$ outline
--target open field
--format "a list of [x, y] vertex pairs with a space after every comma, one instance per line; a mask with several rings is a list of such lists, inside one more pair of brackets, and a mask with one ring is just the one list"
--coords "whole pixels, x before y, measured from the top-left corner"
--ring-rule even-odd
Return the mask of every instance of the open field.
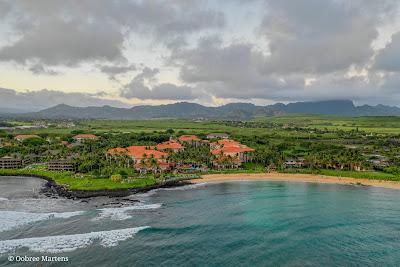
[[333, 130], [342, 130], [349, 131], [358, 129], [360, 131], [364, 131], [370, 133], [379, 133], [400, 134], [400, 117], [388, 116], [352, 117], [345, 117], [325, 115], [282, 115], [284, 116], [264, 117], [259, 117], [254, 121], [263, 122], [271, 122], [281, 124], [289, 124], [296, 127], [303, 127]]
[[[241, 124], [237, 122], [228, 123], [219, 121], [196, 121], [173, 119], [133, 120], [81, 120], [74, 128], [56, 128], [17, 130], [16, 133], [60, 133], [64, 134], [68, 133], [72, 130], [81, 129], [87, 131], [92, 131], [97, 133], [106, 132], [133, 132], [131, 133], [143, 132], [164, 131], [167, 129], [174, 129], [176, 132], [181, 131], [192, 133], [227, 132], [236, 135], [241, 135], [286, 134], [291, 135], [283, 129], [295, 127], [333, 131], [337, 130], [350, 131], [358, 130], [370, 133], [400, 134], [400, 117], [343, 117], [323, 115], [281, 115], [283, 116], [263, 117], [259, 117], [251, 121]], [[295, 133], [298, 135], [302, 133]]]

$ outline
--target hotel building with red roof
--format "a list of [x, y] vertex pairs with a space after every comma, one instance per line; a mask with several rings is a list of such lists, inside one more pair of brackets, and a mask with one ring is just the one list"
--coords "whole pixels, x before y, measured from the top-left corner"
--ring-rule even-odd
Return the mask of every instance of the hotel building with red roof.
[[184, 150], [184, 146], [179, 143], [178, 142], [174, 140], [169, 140], [171, 141], [168, 141], [161, 143], [156, 146], [158, 150], [163, 151], [172, 151], [176, 153], [177, 152]]
[[26, 135], [20, 134], [22, 135], [16, 135], [15, 138], [17, 141], [21, 142], [28, 139], [36, 138], [40, 138], [40, 136], [36, 135], [32, 135], [28, 134]]
[[[117, 155], [126, 155], [132, 158], [134, 165], [135, 169], [141, 173], [145, 173], [148, 171], [156, 172], [160, 170], [166, 171], [171, 169], [171, 164], [167, 162], [167, 158], [169, 154], [161, 151], [156, 150], [154, 146], [130, 146], [126, 148], [112, 148], [107, 151], [107, 157], [111, 158]], [[155, 159], [155, 163], [154, 165], [151, 159]]]
[[76, 142], [80, 143], [84, 142], [88, 140], [97, 140], [98, 138], [99, 137], [93, 134], [77, 134], [79, 135], [75, 135], [73, 138]]
[[211, 153], [218, 158], [213, 162], [215, 163], [219, 163], [221, 162], [221, 158], [225, 158], [227, 157], [232, 159], [239, 165], [244, 162], [250, 161], [251, 157], [251, 155], [247, 152], [251, 152], [256, 150], [234, 140], [227, 139], [223, 139], [211, 144]]

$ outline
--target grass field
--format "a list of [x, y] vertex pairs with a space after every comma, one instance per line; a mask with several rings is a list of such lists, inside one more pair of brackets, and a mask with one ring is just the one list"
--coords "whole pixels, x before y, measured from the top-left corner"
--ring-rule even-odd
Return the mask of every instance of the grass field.
[[[239, 125], [229, 125], [225, 122], [215, 121], [206, 121], [198, 122], [189, 120], [169, 119], [139, 120], [88, 120], [80, 121], [75, 128], [53, 128], [30, 130], [18, 130], [14, 133], [33, 133], [68, 134], [73, 130], [80, 129], [89, 132], [101, 133], [104, 132], [133, 132], [131, 133], [143, 132], [164, 131], [168, 129], [172, 129], [176, 132], [182, 131], [188, 133], [226, 132], [235, 135], [240, 135], [244, 136], [251, 135], [274, 135], [289, 136], [294, 134], [284, 130], [282, 126], [286, 126], [304, 128], [326, 130], [337, 130], [350, 131], [358, 129], [367, 133], [400, 134], [400, 117], [345, 117], [322, 115], [295, 115], [287, 115], [268, 117], [258, 117], [247, 124], [255, 123], [250, 127]], [[297, 132], [296, 135], [300, 138], [304, 133]], [[276, 126], [271, 128], [271, 124]]]
[[66, 172], [54, 172], [41, 170], [27, 169], [0, 169], [0, 177], [2, 174], [15, 175], [21, 174], [28, 175], [37, 175], [44, 176], [48, 177], [52, 179], [58, 184], [62, 185], [66, 185], [69, 189], [76, 190], [91, 190], [114, 189], [139, 188], [156, 184], [156, 180], [153, 178], [143, 178], [131, 179], [127, 181], [119, 182], [114, 182], [107, 178], [91, 178], [87, 177], [79, 178], [75, 178], [72, 173]]
[[323, 115], [282, 115], [284, 116], [264, 117], [257, 118], [256, 121], [263, 122], [271, 122], [285, 124], [292, 124], [293, 126], [302, 127], [333, 130], [338, 129], [348, 131], [358, 129], [370, 133], [381, 133], [400, 134], [400, 117], [389, 116], [353, 117], [346, 117]]

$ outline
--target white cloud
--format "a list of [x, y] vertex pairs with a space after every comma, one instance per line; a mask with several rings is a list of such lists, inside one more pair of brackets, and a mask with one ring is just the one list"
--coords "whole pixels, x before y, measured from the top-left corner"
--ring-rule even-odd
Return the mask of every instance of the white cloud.
[[127, 107], [129, 106], [119, 101], [113, 100], [103, 99], [96, 96], [83, 93], [67, 93], [59, 91], [45, 89], [37, 91], [33, 91], [17, 92], [10, 89], [0, 88], [0, 106], [3, 108], [17, 109], [29, 111], [38, 110], [64, 103], [65, 104], [73, 106], [98, 106], [109, 105], [119, 107]]

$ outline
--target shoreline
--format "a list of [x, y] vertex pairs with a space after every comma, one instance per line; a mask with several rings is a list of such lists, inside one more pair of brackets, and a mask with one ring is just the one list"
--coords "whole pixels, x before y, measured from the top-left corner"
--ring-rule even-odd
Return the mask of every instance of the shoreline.
[[161, 183], [147, 186], [143, 187], [133, 188], [107, 189], [85, 190], [70, 189], [66, 186], [58, 183], [53, 179], [49, 177], [41, 175], [29, 174], [0, 174], [0, 179], [3, 175], [3, 177], [19, 177], [26, 177], [42, 179], [47, 181], [40, 193], [50, 198], [53, 195], [69, 199], [82, 199], [96, 197], [126, 197], [130, 195], [140, 193], [144, 193], [155, 189], [164, 188], [177, 187], [186, 185], [191, 184], [189, 180], [180, 180], [168, 181]]
[[379, 180], [375, 179], [345, 177], [335, 176], [331, 176], [316, 174], [304, 174], [282, 173], [274, 172], [272, 173], [248, 173], [214, 174], [205, 174], [195, 179], [176, 181], [169, 181], [162, 183], [144, 187], [136, 188], [107, 189], [91, 190], [80, 190], [70, 189], [64, 185], [59, 184], [49, 177], [41, 175], [27, 174], [1, 174], [0, 176], [19, 176], [43, 179], [47, 181], [41, 193], [47, 196], [55, 195], [61, 197], [72, 199], [82, 199], [102, 196], [115, 197], [125, 197], [133, 194], [146, 192], [160, 188], [177, 187], [190, 184], [209, 183], [238, 182], [236, 181], [273, 181], [305, 183], [337, 184], [346, 185], [370, 186], [400, 190], [400, 181]]
[[190, 182], [194, 184], [203, 183], [216, 183], [240, 181], [278, 181], [291, 182], [314, 183], [334, 184], [351, 185], [356, 185], [380, 187], [383, 188], [400, 190], [400, 181], [394, 181], [382, 180], [359, 178], [344, 177], [334, 176], [329, 176], [314, 174], [298, 174], [280, 173], [275, 172], [271, 173], [255, 173], [249, 174], [250, 173], [221, 174], [210, 174], [202, 175], [201, 178], [197, 179], [190, 180]]

